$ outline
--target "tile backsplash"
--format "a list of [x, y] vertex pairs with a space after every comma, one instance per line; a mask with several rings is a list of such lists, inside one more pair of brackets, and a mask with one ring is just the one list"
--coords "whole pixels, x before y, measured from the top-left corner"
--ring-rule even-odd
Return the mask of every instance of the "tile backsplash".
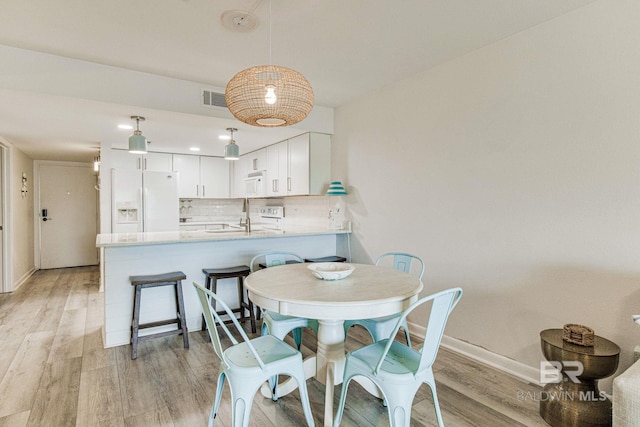
[[[339, 210], [337, 217], [342, 222], [345, 218], [345, 205], [341, 198], [330, 196], [300, 196], [294, 197], [256, 199], [252, 198], [248, 201], [250, 216], [253, 223], [260, 223], [259, 209], [266, 206], [285, 206], [285, 227], [290, 226], [331, 227], [330, 214], [330, 210]], [[239, 222], [240, 218], [244, 218], [243, 208], [244, 204], [244, 199], [180, 199], [180, 218], [188, 218], [188, 222]]]

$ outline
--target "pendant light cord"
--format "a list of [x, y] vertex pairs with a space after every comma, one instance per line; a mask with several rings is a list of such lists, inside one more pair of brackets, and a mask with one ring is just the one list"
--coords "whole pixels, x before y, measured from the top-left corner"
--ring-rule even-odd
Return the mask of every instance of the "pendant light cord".
[[272, 2], [273, 1], [269, 0], [269, 64], [271, 67], [272, 63], [272, 18], [271, 14], [272, 10]]

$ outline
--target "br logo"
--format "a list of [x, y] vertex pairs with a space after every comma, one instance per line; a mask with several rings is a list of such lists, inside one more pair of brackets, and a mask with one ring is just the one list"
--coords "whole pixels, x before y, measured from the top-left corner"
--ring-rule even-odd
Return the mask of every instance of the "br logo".
[[540, 361], [540, 384], [557, 383], [563, 382], [563, 377], [562, 370], [567, 378], [574, 383], [579, 383], [581, 382], [578, 377], [583, 373], [584, 367], [582, 363], [578, 361], [566, 361], [562, 362], [556, 361]]

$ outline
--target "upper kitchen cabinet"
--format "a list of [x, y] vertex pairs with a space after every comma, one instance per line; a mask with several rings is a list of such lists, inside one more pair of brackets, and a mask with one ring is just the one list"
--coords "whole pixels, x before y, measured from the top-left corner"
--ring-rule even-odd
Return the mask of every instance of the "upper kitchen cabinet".
[[201, 197], [200, 192], [200, 179], [199, 175], [200, 171], [200, 163], [199, 156], [189, 155], [173, 154], [173, 170], [179, 173], [178, 184], [178, 194], [180, 198], [197, 198]]
[[242, 165], [247, 167], [246, 174], [266, 170], [267, 168], [267, 149], [263, 148], [249, 153], [245, 155], [246, 159], [246, 163]]
[[266, 196], [284, 196], [288, 195], [288, 141], [284, 141], [266, 147], [266, 157], [267, 161], [266, 178]]
[[202, 187], [202, 197], [209, 198], [228, 198], [230, 195], [230, 175], [229, 162], [223, 158], [219, 157], [214, 157], [200, 156], [200, 184]]
[[233, 183], [232, 196], [238, 198], [245, 198], [245, 188], [244, 181], [248, 174], [249, 166], [253, 158], [248, 155], [242, 155], [239, 160], [232, 162], [233, 166]]
[[126, 150], [116, 149], [111, 149], [112, 164], [111, 162], [113, 168], [119, 170], [157, 171], [170, 172], [172, 171], [172, 154], [168, 153], [149, 152], [145, 154], [136, 154], [130, 153]]
[[325, 134], [307, 133], [267, 147], [267, 196], [306, 195], [321, 195], [331, 178], [331, 143], [330, 136]]
[[229, 166], [227, 161], [222, 158], [215, 157], [173, 154], [173, 170], [179, 173], [178, 193], [180, 198], [229, 198]]

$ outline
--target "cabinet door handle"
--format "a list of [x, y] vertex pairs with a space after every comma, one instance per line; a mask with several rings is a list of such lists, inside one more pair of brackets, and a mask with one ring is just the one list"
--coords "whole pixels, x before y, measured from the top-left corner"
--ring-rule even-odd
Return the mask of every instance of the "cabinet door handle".
[[205, 197], [205, 185], [202, 185], [203, 192], [202, 197]]
[[287, 191], [291, 191], [291, 179], [289, 176], [287, 179]]
[[199, 185], [196, 185], [196, 196], [200, 197], [199, 196]]
[[144, 170], [145, 170], [149, 169], [147, 167], [147, 158], [145, 158], [143, 159], [144, 163]]
[[136, 165], [136, 167], [137, 169], [141, 169], [141, 159], [139, 156], [136, 160], [137, 167]]
[[253, 158], [255, 159], [252, 159], [253, 165], [253, 167], [252, 165], [254, 171], [257, 170], [257, 158]]

